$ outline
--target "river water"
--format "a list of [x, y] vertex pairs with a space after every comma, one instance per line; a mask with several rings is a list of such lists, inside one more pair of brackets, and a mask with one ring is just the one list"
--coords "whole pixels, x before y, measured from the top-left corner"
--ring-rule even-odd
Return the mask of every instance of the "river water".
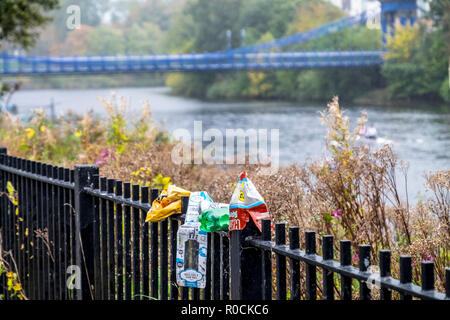
[[[173, 96], [169, 94], [169, 88], [119, 88], [113, 89], [70, 90], [26, 90], [17, 92], [11, 102], [17, 104], [20, 113], [26, 113], [31, 108], [48, 105], [53, 98], [57, 115], [63, 113], [69, 109], [81, 114], [92, 109], [101, 115], [104, 111], [98, 99], [100, 97], [109, 97], [112, 92], [127, 99], [131, 113], [139, 109], [145, 99], [149, 101], [154, 119], [170, 131], [183, 127], [193, 133], [194, 120], [202, 121], [203, 129], [216, 128], [225, 133], [225, 129], [279, 129], [279, 145], [280, 163], [303, 162], [309, 158], [316, 159], [324, 156], [324, 136], [327, 129], [321, 125], [319, 111], [325, 109], [326, 101], [321, 105], [306, 104], [277, 101], [263, 102], [259, 101], [243, 102], [213, 102]], [[400, 159], [408, 161], [410, 165], [408, 176], [408, 195], [415, 199], [420, 191], [423, 195], [423, 173], [439, 169], [450, 169], [450, 109], [412, 104], [408, 107], [390, 106], [343, 106], [354, 126], [362, 110], [367, 110], [369, 122], [374, 124], [380, 138], [391, 140]]]

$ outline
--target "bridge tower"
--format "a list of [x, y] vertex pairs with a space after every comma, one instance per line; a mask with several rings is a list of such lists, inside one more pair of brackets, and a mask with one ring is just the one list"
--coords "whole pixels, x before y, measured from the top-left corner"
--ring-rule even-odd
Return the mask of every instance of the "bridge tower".
[[408, 25], [413, 26], [417, 18], [417, 5], [416, 0], [379, 0], [381, 3], [381, 16], [382, 38], [383, 46], [386, 44], [387, 40], [386, 34], [392, 36], [395, 34], [395, 29], [396, 25], [400, 25], [404, 26]]

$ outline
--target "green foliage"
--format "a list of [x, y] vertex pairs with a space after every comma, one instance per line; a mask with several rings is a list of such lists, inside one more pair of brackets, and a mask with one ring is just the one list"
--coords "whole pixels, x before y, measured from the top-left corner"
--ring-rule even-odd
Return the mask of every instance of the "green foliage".
[[[310, 29], [341, 18], [345, 15], [339, 8], [319, 0], [235, 0], [226, 2], [199, 0], [188, 2], [169, 31], [171, 42], [171, 52], [206, 51], [217, 51], [226, 49], [226, 29], [232, 30], [232, 47], [241, 47], [240, 30], [246, 28], [246, 44], [251, 44], [269, 41], [283, 36]], [[172, 87], [175, 93], [211, 99], [223, 98], [227, 99], [242, 98], [275, 98], [313, 100], [340, 94], [343, 99], [352, 99], [364, 92], [380, 84], [379, 68], [358, 70], [358, 81], [355, 82], [355, 70], [281, 70], [277, 71], [203, 74], [179, 74], [169, 76], [166, 84]], [[381, 38], [380, 31], [357, 27], [311, 41], [305, 44], [295, 46], [289, 50], [327, 50], [331, 48], [339, 50], [381, 49]]]
[[345, 29], [332, 34], [314, 39], [301, 46], [303, 50], [330, 50], [331, 47], [334, 50], [377, 50], [381, 49], [381, 31], [374, 29], [369, 29], [365, 27], [354, 27], [350, 29]]
[[116, 145], [118, 154], [120, 154], [124, 151], [126, 140], [127, 142], [128, 138], [125, 134], [126, 130], [126, 122], [124, 118], [119, 114], [114, 116], [111, 120], [111, 125], [108, 129], [108, 133], [107, 142], [108, 145]]
[[242, 72], [235, 72], [237, 73], [222, 74], [218, 76], [216, 81], [212, 85], [207, 88], [206, 98], [211, 99], [223, 98], [224, 99], [232, 99], [239, 98], [246, 95], [247, 92], [242, 89], [249, 87], [249, 79], [247, 74]]
[[446, 0], [428, 0], [430, 7], [429, 15], [434, 21], [436, 26], [442, 29], [444, 33], [447, 53], [450, 54], [450, 1]]
[[398, 98], [405, 98], [419, 96], [424, 93], [423, 81], [420, 77], [426, 72], [424, 66], [412, 63], [404, 63], [400, 64], [394, 63], [387, 63], [382, 69], [383, 74], [386, 78], [388, 82], [388, 89], [391, 97]]
[[[380, 86], [382, 81], [378, 67], [359, 69], [348, 68], [342, 69], [316, 69], [300, 72], [294, 81], [297, 83], [297, 98], [301, 100], [318, 100], [338, 95], [345, 101], [350, 101], [364, 93]], [[381, 33], [377, 30], [372, 30], [361, 27], [343, 31], [313, 40], [309, 43], [301, 47], [305, 50], [326, 50], [331, 47], [340, 50], [368, 50], [379, 49], [381, 46]]]
[[291, 23], [295, 19], [296, 12], [300, 5], [304, 5], [307, 1], [301, 0], [247, 0], [241, 2], [241, 8], [239, 11], [240, 15], [239, 20], [239, 25], [245, 29], [246, 27], [247, 35], [248, 44], [257, 42], [260, 37], [267, 32], [270, 31], [274, 38], [282, 37], [287, 34]]
[[322, 100], [326, 97], [330, 97], [339, 94], [343, 101], [350, 101], [366, 92], [380, 86], [381, 80], [379, 73], [379, 68], [369, 68], [362, 70], [353, 69], [317, 70], [310, 70], [302, 72], [297, 79], [298, 83], [298, 98], [301, 100]]
[[160, 0], [151, 0], [147, 1], [133, 2], [129, 3], [129, 11], [128, 20], [138, 24], [150, 23], [165, 31], [169, 28], [173, 14], [173, 12], [178, 7], [174, 4], [169, 4], [168, 1]]
[[125, 43], [123, 40], [123, 33], [120, 29], [107, 26], [100, 26], [91, 32], [88, 37], [88, 42], [87, 44], [89, 49], [88, 53], [96, 55], [108, 55], [125, 54]]
[[[1, 52], [3, 42], [13, 46], [28, 48], [34, 44], [38, 35], [38, 28], [49, 22], [51, 18], [45, 14], [58, 6], [58, 0], [2, 0], [0, 3], [0, 50]], [[0, 98], [7, 92], [12, 90], [9, 85], [0, 81]]]
[[[0, 113], [0, 143], [8, 148], [11, 153], [24, 158], [40, 161], [50, 161], [56, 164], [69, 165], [75, 163], [95, 163], [102, 166], [122, 156], [130, 146], [142, 149], [150, 148], [155, 142], [161, 131], [152, 121], [148, 104], [143, 105], [141, 115], [130, 121], [126, 117], [127, 104], [124, 99], [116, 100], [115, 95], [111, 100], [103, 99], [101, 101], [107, 112], [107, 117], [101, 120], [93, 116], [92, 112], [86, 113], [81, 117], [68, 113], [53, 121], [47, 117], [42, 110], [35, 111], [27, 122], [6, 112]], [[160, 141], [163, 147], [167, 139]]]
[[[106, 0], [60, 0], [60, 8], [51, 12], [52, 21], [41, 34], [36, 44], [32, 49], [32, 54], [39, 55], [101, 55], [166, 53], [168, 50], [167, 31], [172, 22], [171, 18], [179, 9], [184, 0], [145, 0], [114, 1]], [[129, 86], [160, 86], [164, 84], [165, 78], [163, 74], [150, 73], [144, 74], [127, 74], [112, 76], [98, 75], [89, 77], [81, 76], [61, 77], [63, 76], [47, 77], [27, 83], [28, 88], [81, 88]], [[69, 5], [79, 5], [81, 10], [81, 28], [70, 31], [66, 26], [68, 15], [66, 10]], [[109, 18], [109, 22], [105, 22], [106, 13]]]
[[171, 179], [170, 177], [165, 177], [160, 173], [153, 179], [152, 183], [152, 187], [163, 189], [167, 188], [168, 185], [172, 184]]
[[[19, 45], [30, 47], [37, 35], [37, 27], [50, 19], [45, 13], [55, 20], [45, 30], [33, 50], [33, 54], [44, 55], [72, 54], [79, 55], [97, 55], [208, 52], [225, 50], [227, 43], [226, 30], [232, 30], [231, 44], [233, 48], [243, 45], [240, 33], [243, 28], [246, 32], [245, 45], [263, 42], [314, 28], [346, 16], [345, 12], [324, 0], [136, 0], [118, 2], [107, 0], [80, 0], [75, 3], [81, 7], [81, 29], [71, 31], [66, 28], [67, 7], [72, 4], [72, 0], [60, 0], [60, 8], [55, 11], [57, 0], [11, 1], [0, 2], [0, 39], [16, 40]], [[435, 30], [429, 31], [414, 29], [393, 40], [389, 49], [396, 53], [397, 57], [390, 55], [387, 63], [382, 68], [286, 70], [255, 72], [231, 72], [131, 75], [113, 77], [99, 76], [81, 81], [77, 78], [46, 78], [35, 83], [38, 88], [45, 84], [52, 87], [103, 86], [113, 87], [119, 85], [160, 85], [164, 82], [173, 89], [173, 93], [209, 99], [278, 98], [293, 100], [322, 100], [338, 93], [342, 100], [348, 101], [387, 84], [391, 98], [410, 98], [417, 97], [449, 100], [445, 84], [450, 53], [450, 0], [430, 0], [430, 18], [434, 20]], [[377, 50], [381, 48], [381, 31], [362, 27], [354, 27], [333, 34], [289, 47], [289, 50]], [[12, 16], [19, 14], [18, 7], [25, 8], [26, 14], [11, 23]], [[107, 11], [111, 16], [110, 23], [100, 23]], [[32, 19], [32, 22], [23, 23], [20, 19]], [[25, 26], [25, 31], [18, 30], [17, 26]], [[0, 95], [5, 91], [7, 87], [0, 89]]]
[[[171, 52], [209, 52], [225, 50], [227, 45], [226, 30], [232, 30], [231, 47], [238, 47], [242, 45], [240, 35], [241, 29], [246, 28], [246, 44], [268, 41], [285, 34], [289, 23], [295, 16], [295, 9], [301, 0], [250, 0], [246, 1], [238, 0], [225, 1], [217, 0], [188, 1], [175, 20], [169, 31], [169, 37], [171, 41], [169, 45]], [[253, 74], [219, 73], [212, 74], [192, 74], [172, 75], [168, 77], [167, 84], [173, 88], [175, 93], [205, 98], [213, 98], [267, 97], [272, 94], [268, 88], [267, 83], [271, 88], [275, 88], [268, 77], [264, 77], [263, 84], [260, 75], [256, 77], [258, 81], [252, 81]]]
[[[230, 0], [226, 1], [220, 0], [197, 0], [195, 1], [189, 1], [184, 8], [181, 14], [191, 15], [195, 24], [191, 25], [193, 27], [191, 36], [194, 40], [194, 47], [197, 52], [209, 52], [220, 51], [226, 49], [226, 30], [230, 29], [234, 35], [238, 35], [240, 30], [238, 22], [239, 18], [239, 11], [242, 0]], [[232, 45], [235, 46], [239, 45], [239, 40], [236, 36], [232, 38]]]
[[4, 288], [4, 295], [0, 295], [0, 300], [5, 300], [5, 294], [8, 298], [8, 300], [22, 300], [26, 299], [26, 297], [21, 284], [17, 273], [12, 271], [10, 266], [6, 264], [6, 261], [4, 261], [3, 257], [0, 257], [0, 275], [6, 279], [6, 288]]
[[158, 53], [162, 51], [161, 47], [162, 39], [162, 33], [158, 25], [149, 22], [145, 22], [141, 24], [134, 23], [126, 29], [109, 26], [100, 26], [93, 29], [88, 35], [87, 42], [83, 45], [87, 47], [87, 54], [102, 55], [131, 54], [147, 54]]
[[450, 84], [449, 77], [447, 77], [442, 83], [440, 90], [440, 95], [444, 101], [449, 102], [450, 102]]
[[445, 98], [446, 93], [443, 87], [443, 83], [448, 75], [448, 57], [445, 50], [445, 35], [443, 31], [439, 29], [433, 32], [427, 32], [423, 29], [417, 30], [417, 37], [404, 37], [405, 33], [408, 33], [408, 29], [397, 32], [397, 36], [390, 40], [389, 46], [393, 48], [399, 47], [396, 42], [403, 43], [400, 49], [389, 56], [382, 68], [382, 73], [387, 81], [389, 93], [395, 98], [404, 98], [425, 97], [429, 99], [437, 99]]
[[0, 98], [2, 98], [2, 96], [11, 90], [10, 85], [8, 83], [4, 83], [0, 82]]
[[126, 43], [126, 52], [129, 54], [150, 54], [159, 53], [162, 51], [161, 46], [163, 35], [161, 30], [158, 25], [149, 22], [145, 22], [141, 24], [135, 23], [130, 27], [124, 35]]
[[187, 95], [194, 97], [205, 97], [205, 94], [210, 86], [215, 82], [215, 78], [219, 76], [215, 73], [201, 73], [197, 74], [191, 73], [182, 74], [170, 75], [167, 80], [167, 85], [173, 84], [174, 93]]
[[[44, 13], [56, 8], [58, 4], [58, 0], [2, 0], [0, 3], [0, 39], [25, 48], [28, 48], [35, 43], [36, 38], [38, 35], [38, 28], [50, 21], [50, 17]], [[0, 42], [0, 49], [1, 47], [1, 41]]]
[[430, 0], [430, 10], [429, 15], [433, 20], [436, 28], [429, 32], [425, 27], [415, 28], [404, 28], [397, 31], [396, 36], [389, 40], [388, 47], [392, 53], [387, 56], [387, 60], [382, 69], [382, 73], [386, 79], [390, 95], [395, 98], [414, 98], [418, 97], [439, 100], [450, 101], [450, 97], [448, 79], [448, 73], [450, 54], [450, 1], [446, 0]]

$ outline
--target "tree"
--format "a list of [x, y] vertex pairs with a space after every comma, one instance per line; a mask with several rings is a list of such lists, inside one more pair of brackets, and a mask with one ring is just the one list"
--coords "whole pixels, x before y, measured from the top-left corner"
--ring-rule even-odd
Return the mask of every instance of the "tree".
[[[296, 83], [296, 90], [293, 96], [300, 100], [316, 100], [331, 99], [334, 95], [338, 95], [343, 101], [350, 101], [370, 90], [380, 86], [381, 82], [381, 77], [379, 68], [339, 68], [335, 69], [314, 69], [302, 71], [298, 74], [287, 74], [291, 78], [291, 82]], [[374, 30], [360, 26], [355, 26], [351, 28], [342, 30], [335, 33], [324, 36], [311, 40], [306, 43], [296, 45], [294, 49], [309, 51], [352, 50], [381, 50], [381, 35], [379, 30]], [[309, 0], [297, 10], [296, 17], [291, 25], [290, 33], [294, 33], [313, 29], [320, 26], [343, 18], [346, 14], [337, 7], [317, 1]]]
[[52, 18], [44, 14], [58, 7], [58, 0], [2, 0], [0, 3], [0, 40], [4, 40], [9, 43], [17, 45], [24, 48], [28, 48], [35, 43], [35, 41], [38, 35], [38, 28], [48, 23]]
[[424, 26], [414, 27], [405, 27], [397, 30], [395, 36], [389, 39], [387, 45], [389, 52], [386, 57], [386, 61], [382, 68], [382, 74], [386, 78], [388, 91], [393, 98], [413, 98], [417, 97], [437, 100], [442, 99], [450, 102], [450, 92], [448, 76], [448, 71], [450, 51], [450, 0], [431, 0], [429, 16], [434, 22], [434, 28], [430, 30]]
[[308, 0], [303, 3], [292, 11], [295, 13], [295, 17], [289, 27], [288, 33], [292, 34], [313, 29], [321, 26], [328, 23], [341, 19], [345, 17], [346, 13], [334, 5], [330, 5], [316, 0]]
[[[2, 43], [3, 41], [14, 46], [25, 48], [29, 48], [34, 44], [39, 33], [39, 28], [49, 22], [51, 18], [45, 14], [58, 7], [58, 0], [2, 0], [0, 3], [0, 49], [2, 49]], [[0, 83], [0, 98], [6, 92], [11, 90], [10, 86], [5, 83]], [[12, 87], [18, 87], [17, 83]]]
[[161, 53], [162, 32], [158, 25], [148, 22], [140, 24], [135, 23], [124, 33], [125, 37], [126, 45], [126, 54], [148, 54]]
[[449, 27], [450, 17], [450, 1], [446, 0], [429, 0], [430, 9], [429, 14], [432, 19], [435, 20], [436, 24], [441, 26], [446, 25], [446, 27]]
[[[227, 45], [226, 31], [231, 30], [233, 35], [239, 35], [240, 28], [238, 23], [240, 4], [243, 0], [230, 0], [226, 1], [220, 0], [199, 0], [188, 2], [182, 14], [186, 14], [191, 16], [195, 22], [192, 35], [191, 36], [194, 40], [194, 46], [197, 52], [211, 52], [225, 50]], [[235, 36], [232, 39], [232, 46], [239, 46], [239, 39]]]
[[109, 26], [101, 26], [96, 28], [91, 32], [89, 33], [88, 40], [88, 53], [95, 55], [117, 55], [125, 53], [125, 42], [123, 38], [123, 30]]
[[440, 28], [432, 32], [428, 32], [423, 28], [416, 28], [407, 27], [397, 30], [396, 35], [388, 41], [388, 48], [392, 51], [387, 55], [387, 59], [382, 68], [382, 72], [387, 81], [389, 91], [392, 97], [397, 98], [408, 98], [419, 97], [433, 99], [446, 98], [446, 93], [443, 87], [443, 81], [448, 85], [447, 79], [448, 57], [445, 51], [445, 40], [444, 33]]
[[421, 36], [421, 31], [418, 29], [420, 28], [408, 27], [398, 29], [394, 37], [388, 39], [387, 47], [388, 51], [385, 57], [389, 60], [394, 60], [397, 62], [406, 62], [410, 60], [415, 53], [419, 50], [420, 46]]
[[151, 23], [157, 25], [160, 29], [165, 31], [169, 28], [172, 14], [173, 6], [169, 6], [166, 1], [160, 0], [145, 0], [144, 2], [132, 3], [130, 5], [129, 15], [127, 20], [133, 23]]
[[[227, 45], [226, 30], [231, 29], [233, 35], [239, 34], [240, 28], [238, 23], [239, 15], [239, 10], [242, 0], [190, 0], [175, 19], [175, 22], [179, 16], [183, 23], [173, 25], [177, 29], [175, 33], [187, 34], [187, 37], [182, 38], [178, 37], [174, 39], [180, 40], [180, 43], [171, 45], [172, 48], [182, 49], [199, 52], [212, 52], [225, 50]], [[194, 73], [181, 76], [174, 79], [169, 76], [168, 83], [176, 83], [177, 87], [174, 91], [192, 96], [205, 97], [207, 90], [214, 82], [217, 77], [216, 73], [204, 73], [192, 74]], [[235, 36], [232, 39], [232, 46], [239, 46], [239, 40]], [[184, 29], [188, 28], [188, 32]]]
[[58, 54], [67, 55], [78, 55], [80, 56], [88, 54], [88, 45], [89, 37], [92, 31], [93, 31], [93, 27], [86, 25], [81, 25], [79, 29], [75, 29], [68, 34], [63, 44], [57, 47]]
[[[171, 52], [186, 52], [221, 51], [226, 49], [226, 29], [232, 30], [232, 47], [241, 47], [240, 30], [246, 29], [246, 45], [270, 41], [274, 39], [304, 31], [341, 19], [346, 13], [329, 3], [319, 0], [190, 0], [178, 18], [174, 19], [174, 23], [169, 31], [170, 47]], [[245, 97], [297, 99], [326, 99], [338, 94], [347, 100], [351, 100], [374, 86], [379, 86], [380, 73], [378, 68], [357, 69], [359, 81], [355, 81], [355, 69], [337, 70], [286, 70], [255, 72], [234, 72], [170, 75], [167, 84], [173, 88], [176, 93], [212, 98], [232, 98]], [[381, 48], [381, 36], [379, 31], [361, 27], [355, 27], [348, 30], [344, 30], [312, 40], [307, 43], [294, 45], [282, 50], [364, 50], [377, 50]]]
[[441, 28], [444, 34], [447, 54], [450, 55], [450, 0], [429, 0], [430, 5], [430, 9], [429, 16], [434, 20], [436, 25]]

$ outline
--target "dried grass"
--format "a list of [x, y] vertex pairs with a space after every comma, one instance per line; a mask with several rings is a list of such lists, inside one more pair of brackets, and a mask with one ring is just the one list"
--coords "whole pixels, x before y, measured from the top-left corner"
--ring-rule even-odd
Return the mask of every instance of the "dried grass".
[[[386, 248], [392, 250], [393, 264], [393, 276], [398, 275], [398, 260], [400, 254], [411, 254], [414, 265], [419, 265], [421, 260], [435, 260], [437, 288], [443, 290], [445, 267], [449, 265], [450, 233], [449, 211], [450, 169], [427, 174], [425, 188], [432, 192], [432, 197], [410, 204], [404, 190], [399, 190], [396, 172], [402, 173], [407, 182], [407, 165], [399, 161], [394, 151], [388, 145], [376, 150], [357, 142], [357, 130], [366, 122], [367, 116], [363, 113], [355, 130], [350, 130], [350, 123], [335, 98], [321, 114], [322, 120], [328, 128], [326, 141], [329, 157], [323, 160], [314, 160], [301, 164], [282, 167], [275, 173], [270, 175], [261, 174], [259, 165], [239, 165], [217, 166], [202, 164], [175, 165], [171, 158], [171, 152], [174, 144], [153, 123], [148, 105], [144, 109], [142, 117], [132, 124], [124, 124], [122, 114], [114, 100], [103, 100], [110, 116], [104, 121], [95, 120], [90, 113], [74, 122], [67, 120], [54, 127], [53, 133], [43, 137], [39, 136], [41, 146], [33, 145], [31, 150], [22, 150], [15, 145], [19, 138], [2, 135], [2, 143], [8, 147], [9, 153], [35, 159], [43, 158], [49, 161], [71, 166], [76, 163], [94, 163], [108, 150], [108, 156], [100, 164], [100, 173], [109, 178], [137, 182], [133, 173], [143, 168], [149, 173], [139, 178], [139, 183], [151, 185], [159, 174], [171, 178], [172, 183], [189, 190], [206, 190], [217, 202], [229, 202], [240, 172], [245, 170], [267, 203], [274, 221], [287, 221], [289, 225], [299, 225], [302, 231], [313, 230], [319, 235], [332, 234], [335, 238], [352, 240], [354, 253], [358, 252], [358, 244], [370, 244], [373, 253]], [[64, 132], [72, 134], [76, 129], [81, 132], [79, 147], [72, 149], [77, 152], [72, 158], [52, 159], [44, 154], [45, 145], [65, 139]], [[25, 125], [2, 117], [1, 131], [10, 130], [20, 137], [24, 136]], [[415, 268], [413, 278], [416, 283], [420, 282], [419, 268]], [[372, 264], [378, 264], [378, 254], [372, 254]], [[336, 242], [336, 251], [340, 250]]]

